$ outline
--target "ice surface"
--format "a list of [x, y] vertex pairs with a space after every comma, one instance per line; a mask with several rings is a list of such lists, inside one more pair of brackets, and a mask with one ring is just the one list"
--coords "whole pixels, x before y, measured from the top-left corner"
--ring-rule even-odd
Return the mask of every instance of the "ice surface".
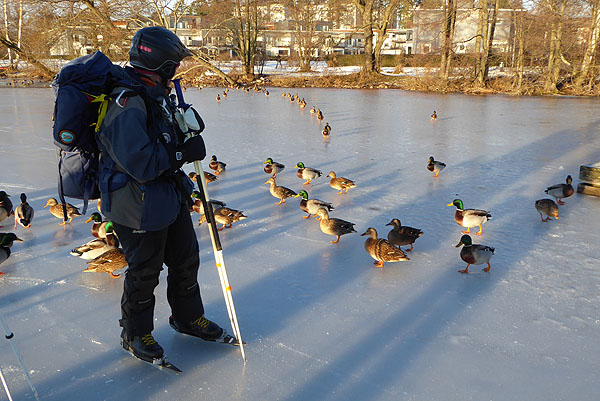
[[[185, 373], [174, 377], [133, 359], [118, 346], [121, 281], [104, 274], [82, 273], [85, 263], [68, 252], [89, 239], [90, 227], [80, 217], [64, 230], [43, 206], [49, 197], [56, 197], [56, 156], [51, 137], [53, 97], [51, 89], [5, 89], [0, 92], [0, 190], [8, 191], [16, 205], [23, 191], [36, 211], [32, 230], [16, 229], [23, 242], [14, 244], [12, 257], [0, 266], [0, 310], [8, 324], [42, 400], [533, 400], [597, 400], [600, 389], [600, 290], [600, 199], [578, 194], [566, 199], [558, 220], [542, 224], [533, 204], [548, 186], [563, 182], [568, 173], [577, 178], [580, 165], [600, 162], [598, 99], [506, 97], [422, 94], [394, 90], [270, 89], [271, 95], [233, 91], [219, 103], [214, 100], [220, 89], [186, 90], [186, 101], [195, 105], [206, 122], [205, 138], [209, 152], [228, 164], [226, 172], [208, 186], [211, 196], [245, 212], [249, 217], [220, 233], [229, 277], [249, 360], [244, 368], [238, 349], [182, 336], [169, 328], [164, 271], [156, 293], [155, 336], [170, 358]], [[337, 245], [321, 232], [315, 220], [304, 220], [295, 198], [280, 206], [269, 193], [262, 163], [268, 156], [286, 165], [277, 182], [298, 191], [304, 186], [292, 167], [298, 162], [356, 180], [358, 187], [338, 196], [323, 176], [306, 187], [310, 196], [334, 203], [332, 215], [356, 223], [357, 234], [345, 235]], [[461, 228], [453, 222], [454, 208], [444, 206], [459, 196], [467, 208], [489, 209], [493, 217], [473, 241], [496, 247], [490, 274], [473, 265], [468, 276], [456, 272], [465, 267], [456, 248]], [[386, 263], [384, 269], [375, 269], [359, 235], [372, 225], [385, 238], [392, 217], [424, 231], [408, 262]], [[201, 250], [200, 285], [208, 317], [229, 327], [206, 226], [197, 227]], [[15, 401], [34, 398], [7, 340], [0, 341], [0, 364]], [[308, 113], [312, 104], [321, 109], [332, 128], [331, 139], [324, 141], [316, 118]], [[449, 165], [436, 179], [424, 168], [430, 155]], [[309, 106], [304, 110], [280, 95], [284, 90], [305, 98]], [[2, 231], [12, 231], [12, 221], [4, 220]], [[428, 120], [433, 109], [439, 114], [436, 123]]]

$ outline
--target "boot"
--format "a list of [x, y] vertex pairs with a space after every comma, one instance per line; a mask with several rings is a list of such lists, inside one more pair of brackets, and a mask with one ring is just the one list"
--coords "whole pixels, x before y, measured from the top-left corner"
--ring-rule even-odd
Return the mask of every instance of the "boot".
[[151, 333], [141, 336], [135, 336], [132, 338], [128, 338], [123, 330], [121, 334], [121, 344], [123, 348], [131, 353], [136, 357], [145, 361], [152, 363], [157, 360], [161, 360], [164, 355], [164, 350], [154, 339]]
[[181, 333], [195, 336], [207, 341], [216, 341], [223, 337], [225, 331], [217, 324], [207, 319], [203, 316], [186, 324], [181, 323], [174, 320], [173, 315], [168, 319], [172, 328]]

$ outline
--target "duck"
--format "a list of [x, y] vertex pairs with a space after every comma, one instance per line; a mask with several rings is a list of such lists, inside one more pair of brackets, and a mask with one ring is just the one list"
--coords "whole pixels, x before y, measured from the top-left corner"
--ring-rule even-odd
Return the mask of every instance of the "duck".
[[[216, 223], [223, 225], [216, 230], [220, 231], [226, 228], [231, 228], [233, 223], [248, 218], [242, 211], [237, 210], [226, 207], [220, 207], [215, 209], [213, 205], [213, 215]], [[207, 221], [206, 214], [202, 214], [199, 220], [199, 225]]]
[[547, 188], [544, 192], [555, 198], [558, 205], [562, 205], [566, 204], [560, 199], [566, 198], [574, 194], [574, 189], [572, 185], [572, 178], [569, 174], [566, 179], [566, 183], [554, 185]]
[[16, 231], [17, 223], [26, 228], [31, 228], [31, 222], [34, 216], [34, 209], [29, 205], [27, 201], [27, 197], [25, 193], [20, 193], [21, 204], [14, 210], [15, 219], [14, 228]]
[[329, 132], [331, 131], [331, 127], [328, 123], [327, 121], [324, 127], [324, 130], [327, 130]]
[[[13, 233], [0, 233], [0, 264], [7, 260], [11, 254], [11, 248], [14, 241], [24, 241], [19, 238]], [[0, 276], [4, 274], [3, 272], [0, 272]]]
[[217, 159], [216, 155], [212, 155], [210, 160], [209, 167], [210, 169], [214, 170], [216, 175], [220, 175], [224, 170], [225, 172], [226, 164], [227, 163], [222, 162]]
[[58, 203], [55, 198], [49, 198], [44, 208], [50, 206], [50, 213], [54, 216], [64, 221], [58, 225], [66, 225], [67, 223], [71, 223], [72, 219], [78, 216], [82, 216], [78, 208], [68, 203], [65, 203], [65, 206], [67, 214], [66, 219], [67, 217], [68, 221], [64, 218], [63, 209], [63, 205]]
[[316, 112], [315, 106], [312, 106], [311, 110], [310, 108], [310, 113], [313, 114], [317, 113]]
[[434, 177], [437, 177], [442, 170], [446, 167], [446, 164], [440, 161], [436, 161], [433, 156], [430, 156], [428, 161], [427, 168], [429, 171], [434, 173]]
[[70, 251], [71, 255], [87, 260], [95, 259], [97, 257], [114, 248], [118, 248], [120, 245], [119, 241], [115, 235], [114, 235], [112, 222], [109, 221], [106, 225], [106, 238], [95, 238], [85, 244], [75, 248]]
[[[201, 200], [201, 195], [199, 191], [193, 191], [191, 195], [193, 202], [194, 202], [191, 209], [193, 211], [202, 215], [205, 214], [203, 204]], [[213, 205], [213, 209], [216, 207], [225, 207], [226, 203], [222, 201], [211, 199], [208, 201]]]
[[464, 234], [468, 234], [470, 232], [470, 228], [479, 226], [480, 231], [474, 234], [478, 235], [482, 235], [482, 225], [489, 220], [492, 216], [488, 211], [477, 209], [464, 209], [463, 202], [459, 199], [455, 199], [453, 202], [448, 204], [447, 206], [455, 206], [456, 210], [454, 218], [457, 224], [463, 227], [467, 227], [467, 231], [460, 231]]
[[263, 164], [265, 164], [264, 171], [265, 173], [270, 174], [271, 174], [273, 178], [276, 178], [277, 174], [284, 170], [285, 166], [286, 165], [273, 161], [273, 159], [269, 157], [266, 160]]
[[328, 138], [330, 134], [330, 131], [325, 128], [323, 128], [322, 132], [321, 132], [324, 138]]
[[216, 99], [217, 102], [220, 102], [221, 98], [220, 100], [220, 96], [221, 95], [217, 94]]
[[331, 177], [330, 184], [331, 187], [340, 191], [336, 194], [342, 194], [343, 192], [348, 193], [349, 189], [352, 188], [357, 187], [356, 183], [353, 181], [344, 177], [337, 177], [334, 171], [331, 171], [326, 177]]
[[107, 251], [93, 259], [87, 262], [88, 266], [83, 272], [105, 272], [114, 278], [119, 278], [121, 274], [115, 274], [114, 272], [127, 266], [127, 262], [123, 250], [120, 248], [114, 248]]
[[302, 190], [294, 197], [302, 197], [299, 206], [301, 210], [308, 214], [307, 216], [303, 216], [304, 219], [307, 219], [311, 217], [311, 215], [316, 215], [317, 210], [320, 208], [324, 208], [329, 212], [335, 208], [331, 203], [327, 202], [317, 199], [309, 199], [309, 196], [306, 190]]
[[9, 195], [4, 191], [0, 191], [0, 222], [4, 220], [10, 216], [14, 213], [13, 206], [13, 205], [10, 199], [9, 200], [10, 195]]
[[266, 95], [264, 96], [268, 98], [269, 96], [269, 91], [267, 90], [265, 90], [264, 94]]
[[302, 185], [309, 185], [312, 180], [321, 176], [322, 175], [322, 171], [309, 167], [305, 167], [304, 163], [299, 161], [295, 167], [298, 168], [297, 177], [301, 179], [306, 180]]
[[226, 91], [224, 91], [222, 92], [223, 98], [226, 98], [227, 96], [228, 95]]
[[285, 203], [285, 199], [297, 195], [295, 191], [283, 186], [276, 186], [276, 182], [274, 177], [270, 177], [264, 184], [270, 184], [270, 193], [281, 201], [275, 204], [280, 204]]
[[[205, 181], [208, 185], [208, 183], [216, 181], [218, 178], [216, 175], [206, 171], [203, 171], [204, 179], [205, 177]], [[187, 175], [192, 181], [197, 182], [197, 173], [195, 172], [191, 172]]]
[[395, 246], [389, 241], [383, 238], [379, 238], [376, 229], [370, 226], [361, 236], [368, 236], [364, 243], [364, 247], [368, 254], [375, 260], [374, 267], [378, 267], [382, 268], [384, 266], [384, 262], [393, 262], [406, 261], [410, 260], [400, 248]]
[[286, 94], [285, 92], [282, 92], [281, 97], [284, 98], [285, 98]]
[[434, 121], [437, 120], [437, 114], [435, 110], [434, 110], [430, 117], [430, 121]]
[[392, 226], [392, 228], [387, 235], [388, 241], [395, 245], [399, 247], [402, 245], [410, 245], [410, 249], [406, 251], [411, 252], [413, 249], [413, 244], [417, 239], [423, 235], [423, 230], [407, 226], [402, 226], [399, 219], [394, 218], [385, 226]]
[[337, 237], [335, 241], [329, 241], [333, 244], [339, 242], [341, 235], [349, 234], [357, 231], [354, 228], [355, 223], [354, 223], [337, 218], [330, 218], [327, 210], [321, 207], [317, 209], [316, 215], [320, 217], [320, 228], [323, 233]]
[[491, 270], [490, 260], [494, 253], [495, 248], [489, 246], [477, 244], [472, 244], [472, 238], [468, 235], [463, 235], [460, 240], [460, 241], [456, 246], [457, 248], [463, 246], [460, 253], [461, 259], [468, 264], [464, 270], [459, 270], [460, 273], [468, 274], [468, 269], [471, 264], [476, 265], [487, 264], [487, 267], [481, 270], [488, 272]]
[[319, 121], [322, 121], [323, 119], [323, 115], [320, 109], [318, 109], [316, 115], [317, 113], [317, 117]]
[[[559, 211], [558, 206], [553, 200], [545, 198], [546, 199], [540, 199], [535, 201], [535, 209], [539, 212], [542, 222], [546, 222], [551, 219], [550, 216], [554, 217], [558, 220]], [[542, 215], [546, 215], [547, 217], [545, 220]]]
[[106, 238], [106, 226], [108, 222], [107, 220], [103, 221], [101, 213], [95, 212], [90, 215], [90, 216], [86, 221], [86, 223], [93, 222], [91, 229], [91, 234], [96, 238]]

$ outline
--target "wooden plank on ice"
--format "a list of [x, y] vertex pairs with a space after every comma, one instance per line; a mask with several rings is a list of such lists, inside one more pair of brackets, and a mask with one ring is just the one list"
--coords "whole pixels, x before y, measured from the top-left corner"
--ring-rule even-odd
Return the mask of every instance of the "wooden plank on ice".
[[580, 193], [589, 195], [598, 196], [600, 197], [600, 187], [592, 185], [585, 183], [579, 183], [577, 187], [577, 192]]
[[598, 186], [600, 186], [600, 162], [590, 165], [581, 165], [580, 169], [579, 180]]

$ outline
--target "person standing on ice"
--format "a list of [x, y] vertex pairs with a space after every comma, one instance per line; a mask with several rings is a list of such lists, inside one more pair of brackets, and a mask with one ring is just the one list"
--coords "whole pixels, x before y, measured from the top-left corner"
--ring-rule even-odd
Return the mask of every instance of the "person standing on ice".
[[237, 340], [218, 325], [206, 318], [197, 280], [199, 265], [199, 249], [188, 205], [193, 185], [180, 168], [183, 164], [206, 158], [206, 150], [202, 136], [196, 135], [187, 140], [176, 125], [174, 116], [175, 106], [169, 97], [171, 81], [181, 61], [191, 54], [175, 34], [163, 27], [147, 27], [139, 30], [133, 37], [129, 53], [131, 67], [125, 67], [133, 88], [116, 87], [112, 92], [111, 101], [97, 137], [101, 155], [100, 170], [101, 208], [104, 215], [112, 221], [128, 262], [121, 302], [121, 343], [123, 348], [144, 361], [158, 363], [164, 359], [164, 351], [152, 336], [155, 300], [154, 291], [164, 264], [168, 267], [167, 284], [167, 297], [172, 314], [168, 321], [176, 331], [210, 341], [222, 342], [237, 345]]

